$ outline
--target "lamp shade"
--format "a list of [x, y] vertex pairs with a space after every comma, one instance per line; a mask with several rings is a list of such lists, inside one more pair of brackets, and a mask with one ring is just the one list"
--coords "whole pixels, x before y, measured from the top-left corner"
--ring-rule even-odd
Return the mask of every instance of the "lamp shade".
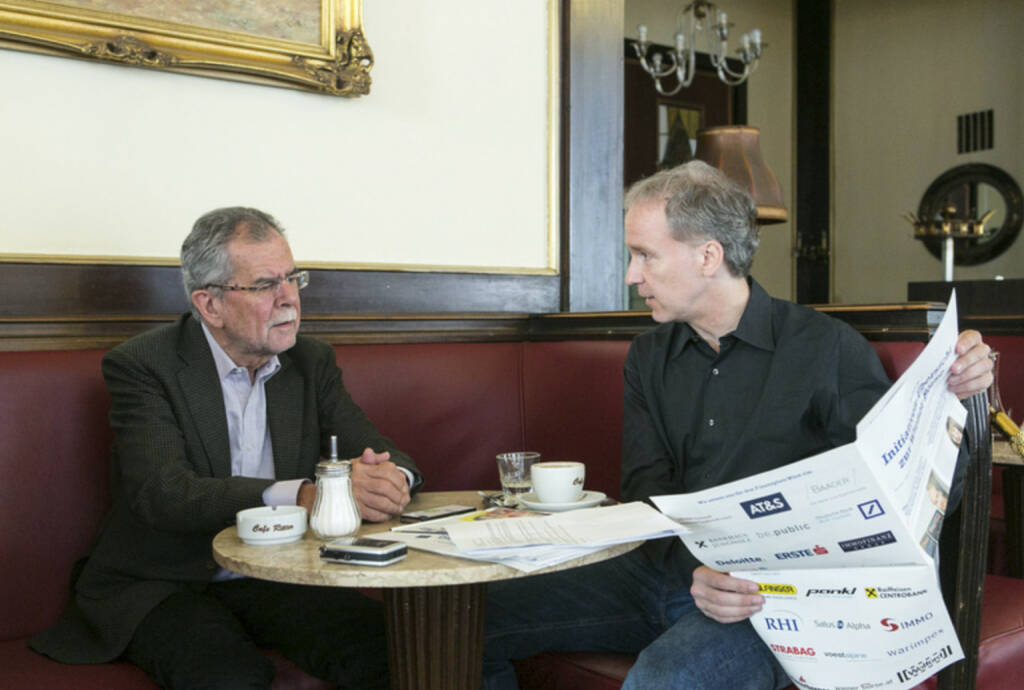
[[783, 204], [781, 187], [775, 176], [764, 162], [759, 145], [759, 128], [750, 126], [721, 126], [698, 130], [696, 157], [724, 172], [729, 178], [743, 186], [753, 197], [757, 210], [757, 216], [759, 224], [771, 224], [787, 221], [787, 213]]

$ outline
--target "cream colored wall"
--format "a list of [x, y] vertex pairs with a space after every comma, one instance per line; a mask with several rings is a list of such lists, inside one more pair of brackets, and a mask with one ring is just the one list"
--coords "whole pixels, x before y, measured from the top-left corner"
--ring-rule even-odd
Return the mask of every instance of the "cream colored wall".
[[[1024, 4], [1017, 0], [836, 0], [834, 59], [834, 162], [835, 300], [843, 302], [905, 301], [907, 282], [942, 280], [942, 264], [912, 238], [910, 225], [901, 217], [908, 211], [916, 211], [925, 190], [943, 172], [961, 164], [979, 162], [999, 166], [1024, 185], [1024, 51], [1020, 46], [1020, 32], [1024, 24]], [[990, 109], [995, 111], [995, 149], [960, 156], [956, 152], [956, 115]], [[961, 280], [991, 278], [998, 274], [1008, 278], [1024, 278], [1024, 237], [1020, 237], [1003, 256], [975, 267], [955, 267], [955, 278]]]
[[[729, 21], [735, 24], [730, 42], [731, 54], [739, 46], [739, 37], [753, 28], [761, 28], [764, 42], [769, 43], [758, 69], [747, 81], [747, 123], [761, 129], [760, 143], [764, 159], [781, 183], [790, 222], [767, 226], [762, 230], [761, 243], [752, 271], [756, 279], [774, 296], [792, 299], [795, 295], [792, 252], [792, 236], [794, 224], [794, 183], [795, 165], [793, 139], [793, 13], [792, 0], [730, 0], [718, 4], [728, 13]], [[627, 38], [636, 39], [636, 25], [643, 23], [648, 26], [649, 38], [652, 42], [671, 45], [676, 28], [676, 14], [688, 3], [675, 0], [625, 0], [625, 29]]]
[[365, 0], [364, 28], [375, 57], [371, 95], [351, 100], [277, 88], [0, 50], [0, 136], [3, 140], [0, 162], [0, 255], [21, 254], [175, 258], [183, 237], [198, 214], [222, 205], [254, 205], [275, 214], [288, 230], [299, 263], [465, 266], [542, 272], [555, 265], [548, 230], [548, 3], [543, 0], [510, 3], [503, 0]]

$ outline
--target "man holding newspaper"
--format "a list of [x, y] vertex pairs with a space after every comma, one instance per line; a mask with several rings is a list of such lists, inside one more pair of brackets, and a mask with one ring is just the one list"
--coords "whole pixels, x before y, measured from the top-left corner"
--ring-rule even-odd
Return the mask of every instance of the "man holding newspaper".
[[[890, 384], [871, 346], [850, 327], [814, 310], [770, 297], [748, 274], [758, 242], [754, 203], [748, 194], [715, 169], [697, 160], [638, 182], [626, 195], [625, 239], [631, 258], [626, 280], [637, 287], [660, 326], [635, 339], [625, 365], [622, 486], [623, 501], [650, 500], [651, 496], [693, 493], [766, 472], [855, 441], [858, 421], [884, 396]], [[491, 584], [485, 634], [484, 685], [488, 689], [518, 687], [510, 661], [548, 650], [640, 652], [623, 688], [783, 688], [792, 681], [748, 621], [766, 603], [756, 582], [727, 574], [745, 567], [725, 560], [716, 570], [701, 564], [679, 538], [657, 539], [622, 557], [572, 571]], [[992, 382], [990, 351], [976, 331], [966, 331], [958, 337], [945, 385], [961, 399], [985, 390]], [[761, 503], [751, 501], [749, 511], [770, 513], [780, 505], [767, 491]], [[961, 492], [959, 471], [949, 487], [946, 510], [955, 510]], [[779, 529], [802, 529], [797, 523]]]

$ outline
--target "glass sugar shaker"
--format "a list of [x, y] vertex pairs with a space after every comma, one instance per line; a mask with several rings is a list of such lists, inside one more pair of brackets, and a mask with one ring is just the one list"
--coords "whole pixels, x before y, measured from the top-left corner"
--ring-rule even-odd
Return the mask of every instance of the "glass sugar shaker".
[[351, 481], [351, 462], [338, 460], [337, 436], [331, 435], [330, 440], [330, 457], [319, 462], [316, 467], [316, 489], [314, 503], [309, 525], [317, 538], [326, 540], [355, 534], [362, 523], [353, 493]]

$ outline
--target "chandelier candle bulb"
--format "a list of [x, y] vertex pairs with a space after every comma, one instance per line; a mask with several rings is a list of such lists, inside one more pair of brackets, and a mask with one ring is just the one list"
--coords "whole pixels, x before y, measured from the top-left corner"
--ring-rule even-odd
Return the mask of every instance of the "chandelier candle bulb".
[[[696, 72], [696, 53], [700, 50], [707, 53], [719, 79], [724, 83], [733, 86], [743, 83], [758, 66], [763, 46], [760, 31], [755, 29], [742, 37], [739, 60], [730, 65], [727, 61], [729, 26], [728, 15], [713, 3], [706, 0], [695, 0], [678, 12], [674, 48], [652, 47], [648, 40], [648, 27], [643, 24], [637, 26], [638, 40], [630, 41], [643, 69], [653, 78], [656, 91], [663, 96], [674, 95], [691, 84]], [[664, 86], [661, 79], [674, 76], [675, 85], [672, 89]]]

